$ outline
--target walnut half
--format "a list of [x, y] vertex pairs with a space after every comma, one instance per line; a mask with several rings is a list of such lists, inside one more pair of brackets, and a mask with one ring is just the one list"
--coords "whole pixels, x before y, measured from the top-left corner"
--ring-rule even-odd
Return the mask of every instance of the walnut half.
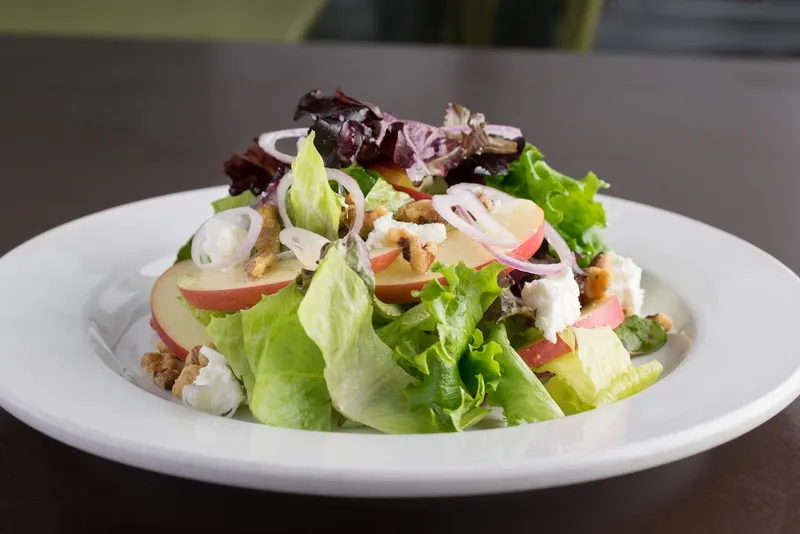
[[413, 272], [417, 274], [422, 274], [428, 271], [435, 260], [438, 249], [437, 244], [431, 243], [423, 244], [419, 237], [415, 236], [404, 230], [392, 228], [387, 235], [387, 240], [392, 243], [395, 243], [403, 249], [402, 253], [405, 260], [409, 262]]
[[611, 274], [609, 270], [593, 266], [585, 269], [586, 277], [584, 281], [581, 296], [581, 303], [588, 304], [603, 299], [611, 284]]
[[426, 199], [409, 202], [400, 207], [396, 215], [397, 221], [419, 224], [442, 223], [446, 222], [434, 208], [430, 199]]
[[277, 261], [277, 256], [280, 250], [280, 242], [279, 238], [280, 230], [280, 225], [277, 205], [273, 204], [265, 204], [257, 209], [263, 218], [262, 227], [254, 247], [256, 252], [254, 256], [245, 264], [245, 271], [248, 276], [252, 278], [259, 278], [265, 274]]
[[[183, 388], [187, 385], [193, 384], [201, 369], [209, 363], [208, 359], [199, 352], [203, 345], [193, 347], [186, 359], [185, 364], [182, 370], [172, 386], [172, 392], [174, 396], [182, 399]], [[214, 348], [211, 344], [208, 348]]]
[[153, 352], [144, 354], [141, 360], [141, 365], [144, 370], [156, 384], [165, 389], [170, 389], [173, 385], [181, 372], [182, 362], [172, 354], [168, 352]]

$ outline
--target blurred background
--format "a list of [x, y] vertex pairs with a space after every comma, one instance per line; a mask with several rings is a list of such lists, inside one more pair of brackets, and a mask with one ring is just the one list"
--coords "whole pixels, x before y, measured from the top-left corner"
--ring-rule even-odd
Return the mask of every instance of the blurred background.
[[598, 50], [634, 52], [753, 56], [800, 56], [800, 0], [0, 0], [0, 34], [167, 39], [262, 41], [293, 43], [309, 41], [408, 42], [486, 47], [554, 48], [585, 51]]

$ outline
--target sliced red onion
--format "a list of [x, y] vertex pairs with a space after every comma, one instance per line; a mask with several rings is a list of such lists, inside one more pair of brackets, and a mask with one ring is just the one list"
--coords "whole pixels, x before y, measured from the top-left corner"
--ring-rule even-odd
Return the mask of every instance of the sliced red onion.
[[514, 269], [525, 272], [542, 276], [558, 274], [569, 266], [564, 263], [558, 263], [542, 264], [532, 263], [526, 259], [519, 258], [512, 255], [506, 254], [493, 247], [483, 245], [486, 250], [496, 257], [499, 262]]
[[517, 200], [517, 198], [494, 188], [480, 184], [474, 183], [459, 183], [449, 187], [447, 192], [464, 190], [469, 191], [476, 195], [482, 194], [493, 202], [506, 203]]
[[320, 257], [322, 248], [330, 241], [322, 236], [311, 231], [296, 227], [282, 229], [280, 233], [280, 241], [291, 250], [296, 258], [307, 268], [312, 270], [316, 269], [316, 265]]
[[308, 132], [308, 128], [295, 128], [264, 133], [259, 136], [258, 143], [261, 148], [268, 154], [280, 162], [287, 164], [291, 164], [297, 157], [280, 152], [276, 147], [277, 140], [287, 138], [293, 138], [304, 137]]
[[[259, 212], [249, 207], [241, 207], [220, 212], [204, 222], [193, 237], [191, 254], [193, 262], [202, 270], [207, 271], [225, 269], [243, 262], [248, 259], [251, 251], [255, 244], [263, 224], [263, 218]], [[232, 254], [222, 258], [210, 258], [204, 250], [204, 244], [209, 223], [213, 222], [221, 222], [236, 226], [243, 229], [241, 225], [245, 217], [249, 219], [249, 223], [246, 229], [246, 235], [240, 240]], [[211, 261], [205, 262], [203, 258], [207, 258]]]
[[560, 261], [573, 269], [573, 271], [580, 274], [584, 274], [578, 265], [574, 254], [565, 241], [555, 229], [545, 220], [544, 222], [545, 226], [544, 237], [553, 248], [558, 256]]
[[294, 179], [292, 172], [287, 172], [280, 180], [276, 192], [277, 202], [279, 213], [285, 228], [292, 228], [294, 226], [290, 219], [286, 206], [288, 191], [292, 184]]
[[[516, 247], [519, 242], [515, 235], [504, 226], [495, 220], [475, 194], [462, 189], [442, 195], [433, 196], [432, 203], [435, 210], [450, 224], [470, 237], [484, 244], [509, 249]], [[466, 220], [452, 211], [456, 207], [460, 208], [460, 212], [465, 216], [469, 214]]]
[[350, 195], [352, 201], [355, 208], [355, 218], [347, 235], [353, 234], [358, 235], [363, 225], [365, 214], [365, 197], [358, 184], [354, 179], [342, 171], [335, 169], [326, 168], [326, 172], [329, 179], [334, 180], [347, 190]]
[[[484, 126], [484, 130], [487, 134], [505, 138], [508, 139], [514, 139], [522, 136], [522, 133], [520, 129], [515, 127], [502, 125], [488, 124]], [[446, 131], [468, 133], [471, 129], [469, 125], [455, 125], [453, 126], [446, 126], [442, 128]]]

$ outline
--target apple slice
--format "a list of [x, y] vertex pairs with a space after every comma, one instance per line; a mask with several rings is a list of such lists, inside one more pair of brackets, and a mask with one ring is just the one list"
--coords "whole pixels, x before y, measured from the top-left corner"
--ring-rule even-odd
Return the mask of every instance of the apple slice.
[[[624, 321], [625, 315], [617, 297], [613, 295], [584, 307], [581, 311], [581, 318], [572, 325], [573, 327], [588, 328], [607, 326], [613, 329], [620, 325]], [[546, 340], [538, 341], [517, 351], [529, 367], [536, 368], [571, 351], [571, 347], [558, 336], [556, 344]]]
[[371, 167], [380, 174], [388, 183], [392, 185], [395, 190], [406, 193], [415, 200], [423, 200], [433, 198], [430, 194], [420, 191], [414, 187], [405, 170], [398, 167], [375, 166]]
[[[513, 232], [521, 243], [511, 252], [521, 257], [528, 258], [536, 252], [542, 243], [544, 230], [542, 210], [534, 203], [529, 200], [518, 199], [495, 208], [492, 214], [496, 220]], [[409, 263], [402, 258], [397, 258], [388, 268], [376, 274], [376, 295], [386, 303], [407, 303], [419, 300], [412, 296], [412, 291], [418, 291], [433, 278], [444, 279], [437, 273], [414, 274]], [[481, 244], [458, 230], [449, 230], [446, 241], [439, 245], [436, 261], [446, 265], [455, 265], [461, 260], [469, 267], [480, 268], [495, 260], [494, 256], [483, 248]]]
[[[189, 304], [203, 310], [232, 312], [251, 307], [259, 302], [263, 295], [273, 294], [291, 283], [302, 269], [302, 263], [294, 257], [277, 262], [263, 277], [256, 280], [250, 280], [245, 276], [243, 265], [226, 272], [196, 272], [188, 274], [177, 281], [178, 289]], [[376, 272], [391, 266], [401, 252], [401, 248], [385, 248], [372, 251], [370, 255], [372, 268]]]
[[177, 284], [178, 280], [183, 277], [198, 272], [197, 268], [190, 259], [173, 265], [158, 278], [151, 291], [151, 303], [152, 325], [161, 339], [177, 357], [183, 360], [194, 346], [209, 343], [210, 339], [204, 326], [197, 321], [192, 314], [178, 299], [180, 295]]

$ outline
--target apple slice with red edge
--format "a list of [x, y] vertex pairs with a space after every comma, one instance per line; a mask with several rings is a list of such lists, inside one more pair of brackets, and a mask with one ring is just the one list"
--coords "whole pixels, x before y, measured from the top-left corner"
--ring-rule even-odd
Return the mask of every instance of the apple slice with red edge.
[[[613, 295], [586, 306], [581, 311], [581, 318], [572, 325], [573, 327], [588, 328], [607, 326], [613, 329], [620, 325], [625, 319], [624, 312], [616, 296]], [[516, 351], [530, 368], [536, 368], [572, 351], [571, 347], [558, 336], [556, 344], [546, 340], [541, 340]]]
[[[294, 257], [279, 261], [259, 279], [251, 280], [246, 277], [243, 266], [236, 267], [227, 272], [215, 271], [199, 271], [185, 276], [178, 280], [177, 286], [187, 303], [199, 309], [215, 311], [233, 312], [251, 307], [258, 303], [264, 295], [273, 294], [291, 283], [302, 269], [302, 263]], [[399, 248], [394, 247], [374, 250], [369, 254], [373, 271], [378, 272], [391, 266], [403, 250]]]
[[204, 326], [198, 322], [192, 314], [179, 300], [180, 294], [177, 284], [178, 280], [187, 275], [197, 273], [198, 269], [191, 260], [185, 260], [172, 266], [158, 278], [151, 291], [151, 303], [152, 325], [160, 338], [174, 355], [183, 360], [194, 346], [209, 343], [210, 339]]
[[[543, 241], [544, 227], [544, 214], [536, 204], [528, 200], [516, 199], [510, 202], [497, 206], [492, 212], [493, 217], [512, 232], [517, 238], [520, 244], [510, 253], [521, 258], [530, 258], [538, 249]], [[429, 272], [422, 274], [417, 274], [412, 271], [409, 263], [399, 256], [388, 268], [376, 274], [376, 295], [386, 303], [406, 303], [418, 301], [411, 292], [421, 290], [424, 285], [434, 278], [444, 281], [443, 275], [437, 273]], [[445, 241], [439, 245], [436, 260], [445, 265], [454, 265], [462, 261], [469, 267], [479, 269], [495, 261], [495, 257], [483, 247], [479, 242], [457, 230], [451, 229]]]
[[418, 190], [413, 185], [404, 169], [397, 167], [377, 166], [373, 166], [372, 169], [378, 172], [395, 190], [406, 193], [415, 200], [420, 200], [431, 199], [432, 195]]

